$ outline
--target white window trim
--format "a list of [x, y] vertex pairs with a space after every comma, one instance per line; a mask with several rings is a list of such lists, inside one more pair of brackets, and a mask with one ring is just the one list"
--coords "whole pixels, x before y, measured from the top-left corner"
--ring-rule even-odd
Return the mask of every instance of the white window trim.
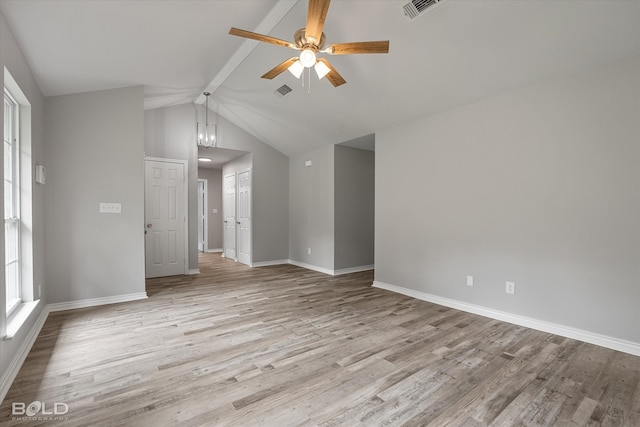
[[[11, 105], [12, 111], [10, 115], [11, 123], [9, 124], [5, 123], [5, 127], [10, 126], [11, 129], [10, 138], [13, 139], [11, 148], [12, 164], [12, 184], [14, 188], [13, 195], [13, 216], [4, 220], [5, 224], [15, 224], [17, 228], [18, 242], [17, 240], [16, 255], [17, 268], [16, 270], [19, 292], [19, 298], [10, 302], [6, 301], [6, 313], [7, 319], [10, 319], [23, 302], [22, 278], [21, 241], [20, 199], [21, 188], [20, 185], [20, 148], [19, 121], [20, 119], [19, 104], [11, 93], [5, 86], [4, 91], [4, 95], [8, 100]], [[6, 253], [5, 255], [5, 268], [6, 266]], [[6, 294], [6, 282], [5, 284], [5, 296]]]
[[8, 91], [15, 104], [20, 119], [15, 121], [16, 135], [19, 140], [16, 152], [18, 169], [17, 174], [20, 188], [18, 209], [19, 225], [21, 229], [20, 238], [18, 242], [20, 265], [19, 271], [21, 284], [20, 288], [22, 301], [10, 313], [6, 313], [6, 286], [0, 286], [0, 339], [12, 339], [31, 316], [40, 302], [41, 283], [37, 287], [37, 296], [34, 288], [33, 253], [33, 236], [29, 233], [24, 233], [24, 229], [33, 230], [32, 205], [33, 162], [31, 150], [32, 145], [31, 118], [31, 104], [22, 90], [7, 68], [4, 66], [4, 85], [3, 89]]

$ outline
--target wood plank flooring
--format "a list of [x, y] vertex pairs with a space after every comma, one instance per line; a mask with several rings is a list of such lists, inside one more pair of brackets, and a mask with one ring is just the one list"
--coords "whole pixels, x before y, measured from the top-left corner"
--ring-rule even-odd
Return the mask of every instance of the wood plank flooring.
[[[202, 254], [200, 275], [148, 280], [148, 300], [51, 313], [0, 410], [0, 425], [112, 426], [431, 426], [640, 426], [640, 357], [630, 355], [443, 307], [371, 287], [372, 272], [333, 277], [287, 265], [252, 269], [212, 254]], [[11, 402], [65, 402], [70, 409], [61, 421], [11, 419]]]

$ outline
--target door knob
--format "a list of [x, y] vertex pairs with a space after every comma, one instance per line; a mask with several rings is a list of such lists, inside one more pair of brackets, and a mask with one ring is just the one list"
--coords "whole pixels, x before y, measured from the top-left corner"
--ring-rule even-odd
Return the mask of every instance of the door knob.
[[150, 223], [145, 226], [148, 228], [152, 228], [152, 224]]

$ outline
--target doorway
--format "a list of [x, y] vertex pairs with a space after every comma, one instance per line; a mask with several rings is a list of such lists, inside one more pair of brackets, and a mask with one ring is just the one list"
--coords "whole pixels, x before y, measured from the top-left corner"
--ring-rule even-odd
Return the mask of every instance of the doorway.
[[251, 250], [252, 244], [252, 239], [251, 172], [250, 168], [236, 172], [230, 173], [224, 176], [223, 183], [224, 246], [223, 254], [226, 257], [250, 266], [252, 262]]

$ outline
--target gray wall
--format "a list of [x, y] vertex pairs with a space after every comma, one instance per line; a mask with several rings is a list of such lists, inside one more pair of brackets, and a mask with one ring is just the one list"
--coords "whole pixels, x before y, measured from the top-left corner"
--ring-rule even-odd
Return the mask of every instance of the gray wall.
[[[375, 277], [377, 281], [506, 312], [640, 343], [640, 201], [638, 160], [640, 156], [640, 57], [527, 87], [491, 99], [377, 133], [376, 138], [376, 178]], [[505, 295], [505, 281], [516, 282], [516, 295]], [[466, 287], [466, 274], [475, 276], [474, 287]]]
[[188, 268], [195, 272], [198, 268], [198, 241], [197, 210], [198, 203], [197, 198], [197, 181], [198, 177], [196, 131], [196, 106], [192, 104], [185, 104], [176, 106], [144, 111], [144, 152], [146, 157], [155, 157], [187, 161], [188, 221]]
[[[290, 182], [289, 186], [290, 208], [290, 248], [289, 257], [292, 261], [334, 271], [334, 145], [329, 145], [304, 154], [292, 156], [289, 163]], [[305, 161], [312, 160], [312, 166], [306, 168]], [[311, 248], [311, 255], [308, 254], [308, 248]]]
[[[4, 375], [10, 363], [16, 355], [20, 347], [25, 341], [47, 301], [49, 280], [45, 280], [45, 235], [44, 231], [45, 211], [45, 185], [32, 183], [31, 213], [32, 217], [32, 244], [33, 293], [37, 299], [37, 285], [42, 285], [43, 293], [40, 304], [27, 320], [12, 340], [0, 340], [0, 379]], [[6, 67], [16, 81], [31, 104], [31, 161], [29, 165], [23, 165], [24, 169], [28, 168], [32, 169], [37, 164], [45, 164], [43, 129], [44, 106], [44, 100], [27, 64], [22, 55], [2, 15], [0, 13], [0, 73]], [[4, 271], [0, 275], [0, 287], [4, 290]], [[0, 258], [4, 260], [4, 245], [0, 245]], [[0, 115], [0, 127], [4, 128], [4, 115]], [[4, 188], [0, 188], [0, 204], [4, 200], [2, 193]], [[4, 226], [0, 230], [0, 237], [4, 238]], [[0, 161], [0, 173], [2, 173], [4, 163]], [[2, 305], [6, 304], [4, 298], [0, 298]]]
[[[253, 229], [252, 262], [259, 262], [286, 259], [288, 254], [288, 158], [227, 120], [214, 114], [213, 120], [218, 126], [218, 147], [252, 152], [252, 189]], [[196, 110], [202, 118], [203, 106], [189, 104], [145, 111], [145, 152], [147, 156], [183, 159], [189, 161], [189, 269], [197, 269], [197, 147], [195, 142]]]
[[287, 259], [288, 253], [289, 158], [222, 117], [218, 117], [218, 147], [244, 151], [252, 153], [252, 226], [252, 263]]
[[[51, 303], [106, 297], [144, 292], [144, 195], [142, 86], [129, 88], [45, 98], [45, 132], [47, 136], [46, 157], [47, 171], [46, 264], [49, 298]], [[99, 214], [98, 207], [100, 202], [117, 202], [122, 204], [122, 214]]]
[[[144, 234], [143, 113], [143, 91], [141, 86], [128, 88], [45, 98], [46, 164], [47, 168], [46, 199], [46, 275], [48, 282], [48, 301], [54, 303], [139, 293], [145, 292], [144, 269]], [[99, 202], [117, 202], [122, 204], [122, 214], [99, 214]]]
[[[372, 152], [339, 145], [330, 145], [302, 154], [292, 156], [289, 163], [290, 173], [290, 260], [331, 272], [349, 268], [374, 265], [374, 210], [375, 154]], [[306, 161], [312, 161], [312, 166], [305, 166]], [[307, 252], [311, 247], [311, 255]]]
[[224, 164], [222, 170], [222, 180], [226, 176], [230, 174], [234, 174], [248, 169], [252, 169], [253, 165], [253, 153], [248, 153], [230, 161]]
[[374, 151], [370, 151], [335, 145], [335, 213], [335, 254], [334, 269], [338, 270], [353, 267], [369, 266], [374, 264], [374, 235], [375, 155]]
[[[217, 169], [198, 168], [198, 179], [207, 179], [207, 217], [208, 221], [207, 226], [208, 250], [217, 249], [221, 249], [223, 244], [223, 223], [222, 200], [222, 171]], [[217, 209], [217, 213], [213, 213], [213, 209]]]

